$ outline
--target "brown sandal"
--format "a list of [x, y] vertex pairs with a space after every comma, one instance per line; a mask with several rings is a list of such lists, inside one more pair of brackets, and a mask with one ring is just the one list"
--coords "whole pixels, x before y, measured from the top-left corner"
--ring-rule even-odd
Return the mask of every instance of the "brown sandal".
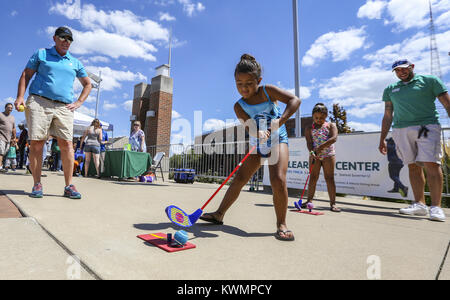
[[330, 210], [333, 212], [341, 212], [341, 209], [337, 207], [334, 205], [330, 207]]
[[[292, 233], [292, 231], [288, 230], [282, 231], [284, 230], [277, 230], [277, 232], [275, 234], [275, 238], [282, 241], [294, 241], [295, 239], [294, 235], [293, 235], [290, 237], [288, 237], [288, 233]], [[280, 235], [283, 234], [284, 236]]]
[[218, 225], [223, 225], [223, 222], [216, 219], [212, 213], [204, 213], [200, 218], [201, 220]]

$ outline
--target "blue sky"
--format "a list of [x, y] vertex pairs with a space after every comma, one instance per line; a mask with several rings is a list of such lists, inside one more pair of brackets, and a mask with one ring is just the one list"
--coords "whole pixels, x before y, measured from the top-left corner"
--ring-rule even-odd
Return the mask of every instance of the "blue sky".
[[[233, 79], [234, 68], [242, 53], [253, 54], [263, 66], [263, 82], [277, 85], [293, 92], [294, 86], [292, 15], [292, 0], [118, 0], [114, 1], [94, 0], [15, 0], [0, 3], [2, 36], [0, 47], [0, 60], [3, 72], [0, 72], [0, 104], [15, 101], [18, 79], [30, 56], [38, 49], [53, 46], [52, 36], [56, 27], [64, 25], [73, 29], [75, 41], [70, 50], [73, 55], [81, 60], [89, 72], [96, 73], [102, 71], [104, 81], [99, 112], [100, 119], [115, 124], [114, 136], [128, 135], [134, 84], [151, 81], [156, 67], [167, 62], [169, 33], [172, 27], [174, 40], [171, 75], [174, 79], [173, 121], [186, 120], [193, 124], [195, 111], [202, 111], [203, 130], [207, 131], [224, 125], [227, 119], [235, 119], [233, 104], [239, 97]], [[339, 103], [347, 110], [349, 125], [357, 130], [372, 131], [379, 130], [384, 109], [381, 99], [383, 88], [397, 80], [390, 71], [390, 65], [398, 58], [406, 57], [415, 62], [417, 73], [430, 74], [428, 0], [357, 0], [347, 1], [325, 0], [299, 0], [300, 71], [302, 91], [301, 115], [309, 115], [315, 103], [324, 102], [330, 109], [333, 103]], [[432, 0], [443, 82], [450, 86], [450, 0]], [[175, 125], [172, 131], [172, 143], [187, 142], [194, 136], [186, 137], [185, 131]], [[91, 115], [95, 114], [95, 90], [80, 111]], [[24, 120], [24, 115], [14, 111], [17, 121]], [[75, 84], [75, 91], [80, 93], [80, 85]]]

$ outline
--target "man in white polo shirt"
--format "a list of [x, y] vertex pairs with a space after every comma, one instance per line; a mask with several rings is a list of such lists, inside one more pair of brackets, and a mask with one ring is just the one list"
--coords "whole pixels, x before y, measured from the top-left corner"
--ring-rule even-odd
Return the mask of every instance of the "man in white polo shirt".
[[[43, 190], [41, 182], [42, 152], [44, 144], [50, 135], [56, 137], [61, 151], [61, 156], [65, 180], [64, 196], [73, 199], [80, 199], [81, 195], [72, 183], [74, 156], [72, 143], [73, 135], [73, 112], [83, 104], [92, 89], [90, 80], [81, 62], [72, 56], [68, 51], [73, 41], [72, 32], [67, 27], [58, 27], [53, 38], [55, 46], [49, 49], [41, 49], [35, 52], [28, 62], [19, 81], [18, 91], [15, 106], [18, 111], [20, 105], [24, 105], [24, 95], [28, 85], [33, 76], [36, 75], [30, 86], [25, 112], [29, 130], [30, 148], [30, 166], [34, 180], [34, 184], [30, 197], [39, 198], [43, 196]], [[84, 87], [77, 101], [73, 102], [73, 85], [76, 77]]]
[[[442, 197], [443, 179], [441, 167], [442, 150], [441, 139], [441, 127], [439, 121], [439, 115], [435, 103], [436, 97], [440, 101], [450, 117], [450, 97], [447, 89], [439, 78], [431, 75], [418, 75], [414, 73], [414, 65], [406, 59], [395, 61], [391, 69], [401, 81], [390, 85], [384, 90], [383, 99], [385, 103], [385, 111], [382, 126], [379, 149], [382, 154], [386, 154], [387, 149], [385, 140], [393, 121], [393, 129], [392, 136], [395, 142], [397, 153], [404, 164], [408, 165], [410, 182], [414, 195], [415, 201], [411, 206], [400, 209], [400, 214], [415, 215], [425, 215], [430, 214], [430, 220], [437, 221], [445, 221], [446, 217], [440, 206]], [[425, 186], [425, 177], [422, 169], [425, 169], [427, 176], [427, 182], [430, 189], [431, 201], [430, 210], [426, 205], [424, 196]]]

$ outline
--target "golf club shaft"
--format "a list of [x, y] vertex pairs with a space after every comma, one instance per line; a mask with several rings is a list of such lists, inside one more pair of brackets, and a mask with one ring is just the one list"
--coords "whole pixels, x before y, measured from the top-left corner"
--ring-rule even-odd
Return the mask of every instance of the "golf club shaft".
[[228, 181], [234, 174], [242, 165], [244, 162], [249, 156], [256, 148], [256, 144], [247, 154], [241, 161], [233, 171], [226, 179], [221, 185], [215, 192], [202, 207], [201, 210], [203, 210], [209, 203], [220, 190]]

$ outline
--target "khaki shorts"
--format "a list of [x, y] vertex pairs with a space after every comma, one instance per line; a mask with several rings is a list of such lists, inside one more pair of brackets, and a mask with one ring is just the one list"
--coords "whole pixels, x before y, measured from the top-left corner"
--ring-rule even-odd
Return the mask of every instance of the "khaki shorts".
[[0, 156], [6, 156], [6, 155], [8, 152], [10, 144], [8, 142], [1, 140], [0, 141]]
[[74, 113], [67, 108], [66, 107], [67, 104], [50, 100], [34, 95], [30, 95], [27, 100], [26, 105], [26, 109], [25, 111], [27, 124], [29, 131], [29, 139], [33, 141], [38, 141], [47, 140], [48, 136], [54, 136], [71, 142], [73, 138], [73, 127]]
[[433, 125], [426, 125], [426, 127], [429, 131], [426, 138], [423, 133], [419, 139], [418, 137], [421, 126], [414, 126], [403, 128], [394, 128], [392, 134], [394, 140], [396, 145], [397, 154], [404, 164], [410, 164], [415, 163], [422, 166], [424, 162], [431, 162], [441, 164], [442, 153], [441, 134], [441, 129], [440, 125], [431, 124]]

